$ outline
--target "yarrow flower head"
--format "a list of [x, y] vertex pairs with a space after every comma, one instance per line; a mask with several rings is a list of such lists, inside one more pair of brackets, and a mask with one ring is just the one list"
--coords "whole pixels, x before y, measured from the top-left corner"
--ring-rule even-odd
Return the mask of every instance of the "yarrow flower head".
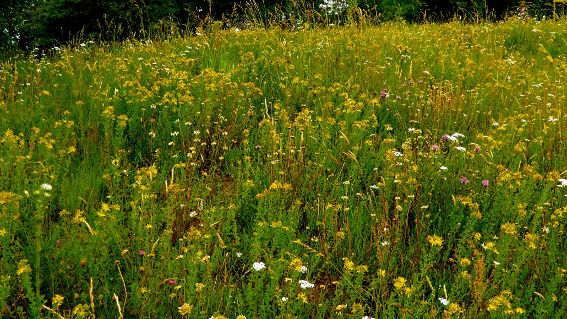
[[255, 262], [253, 265], [254, 270], [259, 271], [265, 268], [266, 267], [264, 263], [262, 262]]
[[301, 289], [314, 288], [314, 284], [309, 282], [305, 280], [300, 280], [298, 281], [300, 285], [300, 287]]
[[442, 138], [444, 140], [449, 140], [454, 142], [458, 142], [458, 138], [461, 137], [462, 137], [466, 136], [460, 133], [456, 132], [451, 135], [446, 135], [448, 134], [443, 135]]
[[559, 184], [558, 183], [557, 187], [566, 187], [567, 185], [567, 179], [560, 179], [558, 180]]
[[441, 304], [445, 305], [445, 306], [449, 304], [450, 303], [448, 299], [442, 298], [438, 298]]

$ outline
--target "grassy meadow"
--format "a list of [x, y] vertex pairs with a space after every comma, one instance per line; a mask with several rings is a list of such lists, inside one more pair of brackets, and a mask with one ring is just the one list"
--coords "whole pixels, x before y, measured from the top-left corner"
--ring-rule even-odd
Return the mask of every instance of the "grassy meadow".
[[44, 59], [18, 59], [0, 65], [0, 318], [279, 318], [565, 318], [567, 314], [567, 20], [539, 21], [512, 19], [506, 22], [427, 24], [389, 23], [377, 26], [303, 27], [299, 32], [274, 28], [252, 30], [211, 30], [195, 36], [108, 45], [85, 42], [73, 48], [60, 48]]

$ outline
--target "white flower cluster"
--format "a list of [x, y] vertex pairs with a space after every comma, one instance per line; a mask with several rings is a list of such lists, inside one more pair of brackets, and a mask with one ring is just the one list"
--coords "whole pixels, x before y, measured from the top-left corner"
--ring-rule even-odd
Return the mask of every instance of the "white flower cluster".
[[348, 8], [348, 4], [346, 1], [342, 0], [325, 0], [318, 6], [328, 14], [335, 14], [333, 15], [339, 14], [343, 12]]
[[265, 268], [266, 267], [264, 263], [262, 262], [255, 262], [253, 265], [254, 270], [259, 271]]
[[300, 287], [301, 289], [314, 288], [314, 284], [309, 282], [305, 280], [300, 280], [298, 281], [300, 285]]

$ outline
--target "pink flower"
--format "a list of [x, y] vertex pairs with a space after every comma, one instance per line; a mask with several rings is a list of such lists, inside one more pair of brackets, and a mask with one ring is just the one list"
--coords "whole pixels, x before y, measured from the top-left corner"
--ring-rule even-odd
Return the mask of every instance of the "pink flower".
[[433, 145], [432, 148], [433, 152], [434, 151], [438, 150], [438, 146], [437, 145]]
[[177, 284], [177, 282], [173, 280], [170, 280], [166, 282], [168, 283], [166, 284], [173, 285]]
[[139, 253], [142, 257], [143, 256], [145, 255], [145, 251], [144, 250], [140, 250]]
[[478, 147], [475, 147], [474, 151], [477, 152], [481, 151], [479, 150], [481, 149], [477, 146]]
[[484, 187], [488, 187], [489, 185], [489, 181], [488, 180], [484, 180], [481, 182]]
[[448, 135], [443, 135], [442, 138], [444, 140], [448, 140], [449, 136], [448, 138]]
[[460, 179], [461, 183], [466, 184], [470, 182], [464, 177]]

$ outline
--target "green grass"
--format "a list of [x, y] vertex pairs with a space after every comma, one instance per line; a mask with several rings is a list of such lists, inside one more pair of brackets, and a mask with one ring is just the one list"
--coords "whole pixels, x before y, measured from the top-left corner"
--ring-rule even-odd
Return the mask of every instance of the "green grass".
[[[567, 176], [567, 21], [512, 21], [471, 25], [459, 23], [417, 25], [394, 23], [371, 27], [332, 27], [301, 30], [214, 31], [205, 35], [157, 42], [127, 42], [118, 46], [88, 45], [65, 49], [49, 58], [19, 60], [0, 66], [0, 310], [5, 318], [50, 317], [57, 318], [180, 317], [185, 303], [186, 317], [309, 318], [531, 317], [559, 318], [567, 316], [566, 247], [567, 187], [557, 187]], [[262, 262], [266, 267], [256, 271], [253, 264]], [[52, 185], [52, 190], [41, 189], [43, 183]]]

